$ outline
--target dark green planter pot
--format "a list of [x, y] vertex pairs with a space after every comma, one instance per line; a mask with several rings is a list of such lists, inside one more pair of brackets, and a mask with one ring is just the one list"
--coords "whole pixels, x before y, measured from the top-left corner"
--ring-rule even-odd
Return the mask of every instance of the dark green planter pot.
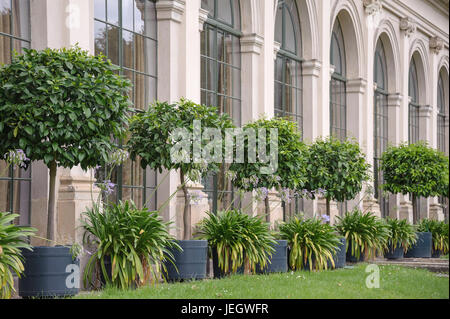
[[440, 257], [442, 254], [441, 250], [434, 250], [433, 248], [431, 257], [434, 258], [440, 258]]
[[365, 252], [361, 253], [359, 258], [356, 258], [356, 257], [352, 255], [351, 246], [352, 242], [350, 241], [349, 240], [348, 248], [346, 254], [346, 262], [355, 263], [359, 262], [363, 262], [365, 259]]
[[[212, 247], [212, 251], [213, 271], [213, 276], [215, 279], [219, 279], [225, 277], [230, 274], [223, 273], [225, 272], [219, 267], [219, 263], [218, 258], [216, 247]], [[243, 265], [237, 268], [236, 274], [243, 274], [244, 272], [244, 263]], [[231, 269], [231, 263], [230, 261], [229, 269]]]
[[184, 249], [180, 251], [173, 248], [172, 252], [174, 256], [174, 265], [170, 262], [166, 262], [165, 265], [167, 269], [167, 274], [164, 275], [168, 281], [181, 281], [183, 280], [202, 279], [206, 278], [207, 274], [208, 246], [208, 242], [205, 240], [180, 240], [176, 242]]
[[384, 257], [388, 259], [402, 259], [404, 256], [404, 252], [403, 248], [399, 242], [395, 248], [391, 246], [389, 251], [384, 254]]
[[431, 258], [432, 250], [432, 236], [431, 232], [418, 232], [417, 235], [417, 240], [416, 244], [412, 245], [411, 247], [406, 253], [404, 257], [407, 258]]
[[22, 276], [19, 280], [19, 296], [26, 298], [47, 298], [75, 296], [79, 291], [80, 282], [74, 282], [81, 277], [80, 273], [74, 275], [74, 271], [79, 271], [79, 258], [73, 260], [69, 247], [61, 246], [54, 247], [33, 247], [33, 251], [22, 250], [24, 261], [24, 272]]
[[[333, 256], [333, 260], [335, 265], [335, 269], [344, 268], [346, 264], [346, 238], [344, 237], [339, 237], [340, 243], [335, 254]], [[332, 266], [331, 262], [328, 262], [328, 266], [331, 270]]]
[[263, 270], [258, 264], [256, 267], [256, 273], [267, 273], [288, 272], [288, 249], [286, 240], [276, 240], [277, 244], [273, 246], [275, 250], [269, 260], [265, 268]]

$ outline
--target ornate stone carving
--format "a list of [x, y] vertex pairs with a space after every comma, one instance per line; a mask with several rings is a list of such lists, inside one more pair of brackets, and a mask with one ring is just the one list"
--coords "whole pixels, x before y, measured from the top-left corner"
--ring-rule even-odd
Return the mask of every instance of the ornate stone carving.
[[400, 30], [405, 32], [405, 35], [409, 37], [411, 34], [415, 32], [417, 27], [415, 22], [410, 18], [409, 17], [405, 17], [400, 20]]
[[380, 1], [378, 0], [363, 0], [363, 4], [365, 9], [366, 14], [370, 15], [375, 14], [381, 11], [382, 7], [382, 5]]
[[437, 54], [442, 50], [444, 46], [444, 42], [442, 38], [436, 36], [431, 38], [430, 37], [429, 45], [430, 49], [433, 53]]

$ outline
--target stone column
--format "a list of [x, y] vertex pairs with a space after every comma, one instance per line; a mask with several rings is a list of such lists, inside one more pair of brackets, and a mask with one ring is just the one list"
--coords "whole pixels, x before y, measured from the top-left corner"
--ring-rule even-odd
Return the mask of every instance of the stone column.
[[[410, 38], [412, 34], [416, 32], [416, 23], [409, 18], [401, 18], [399, 26], [401, 31], [401, 36], [399, 40], [400, 54], [400, 70], [402, 70], [401, 77], [401, 94], [403, 97], [400, 107], [400, 118], [398, 122], [400, 131], [400, 138], [399, 142], [408, 142], [409, 126], [408, 128], [409, 118], [409, 76], [409, 66], [410, 60], [409, 51], [411, 39]], [[400, 200], [399, 219], [406, 219], [412, 223], [413, 221], [413, 207], [410, 199], [408, 195], [400, 195]]]
[[[394, 145], [399, 145], [400, 141], [400, 129], [399, 125], [397, 125], [400, 121], [400, 117], [401, 115], [400, 110], [403, 97], [398, 92], [393, 94], [389, 94], [387, 104], [388, 102], [388, 141]], [[400, 199], [400, 195], [389, 195], [389, 217], [394, 218], [399, 218]]]
[[[185, 1], [179, 0], [164, 0], [156, 2], [158, 38], [158, 93], [157, 91], [158, 100], [172, 103], [178, 100], [180, 96], [180, 85], [181, 79], [180, 72], [182, 63], [181, 59], [182, 41], [182, 27], [183, 17], [185, 10]], [[182, 231], [179, 227], [179, 219], [177, 216], [178, 196], [174, 196], [169, 201], [169, 196], [175, 192], [180, 184], [179, 173], [176, 171], [171, 171], [163, 170], [163, 172], [158, 174], [157, 179], [160, 184], [157, 194], [158, 209], [163, 216], [164, 220], [173, 222], [175, 226], [170, 229], [171, 235], [179, 236]]]
[[[419, 140], [427, 141], [432, 148], [433, 143], [431, 136], [431, 127], [432, 125], [431, 121], [432, 115], [432, 107], [429, 105], [421, 105], [419, 109]], [[420, 211], [419, 219], [428, 218], [429, 216], [429, 206], [432, 202], [432, 198], [420, 198], [420, 207], [419, 211]]]

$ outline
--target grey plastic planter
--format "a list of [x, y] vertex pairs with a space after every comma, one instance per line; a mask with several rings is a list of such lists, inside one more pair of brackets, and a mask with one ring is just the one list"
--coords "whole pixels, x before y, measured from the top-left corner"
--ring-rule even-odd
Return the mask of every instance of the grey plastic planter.
[[404, 252], [403, 248], [399, 242], [395, 248], [391, 247], [390, 246], [390, 250], [384, 254], [384, 257], [388, 259], [402, 259], [404, 256]]
[[196, 279], [202, 279], [206, 278], [207, 272], [208, 248], [208, 242], [205, 240], [180, 240], [176, 242], [182, 247], [183, 251], [173, 249], [172, 252], [174, 256], [174, 265], [170, 262], [166, 262], [165, 265], [167, 269], [167, 274], [164, 275], [168, 281], [176, 281]]
[[432, 250], [432, 236], [431, 232], [417, 232], [417, 241], [406, 253], [404, 257], [407, 258], [431, 258]]
[[67, 297], [76, 295], [79, 291], [79, 282], [74, 282], [75, 279], [79, 279], [81, 274], [74, 274], [74, 271], [79, 271], [79, 258], [73, 259], [69, 247], [63, 246], [56, 246], [54, 247], [33, 247], [33, 251], [22, 250], [24, 261], [24, 272], [22, 276], [19, 280], [19, 296], [26, 298], [32, 297], [37, 298]]
[[259, 265], [257, 265], [256, 270], [257, 273], [265, 273], [288, 272], [288, 249], [286, 240], [276, 240], [277, 244], [273, 246], [275, 250], [272, 254], [267, 265], [264, 269], [261, 269]]

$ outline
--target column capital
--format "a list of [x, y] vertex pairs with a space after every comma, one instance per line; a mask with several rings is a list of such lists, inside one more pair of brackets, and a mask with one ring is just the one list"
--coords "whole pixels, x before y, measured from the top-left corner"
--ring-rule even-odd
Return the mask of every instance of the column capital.
[[204, 24], [206, 21], [208, 17], [209, 11], [202, 8], [200, 8], [199, 11], [199, 30], [200, 32], [204, 30]]
[[319, 77], [322, 64], [321, 63], [321, 62], [316, 59], [312, 59], [314, 60], [307, 60], [302, 62], [303, 72], [303, 76], [310, 76]]
[[400, 30], [404, 32], [405, 36], [410, 37], [410, 35], [414, 33], [416, 30], [417, 26], [415, 21], [408, 17], [403, 17], [405, 18], [401, 18], [400, 23]]
[[400, 93], [393, 93], [388, 95], [388, 107], [400, 107], [403, 97]]
[[363, 0], [363, 4], [365, 9], [366, 14], [371, 15], [381, 12], [382, 6], [381, 1], [379, 0]]
[[432, 106], [428, 105], [420, 105], [419, 110], [419, 117], [431, 118], [432, 110], [433, 110]]
[[276, 41], [274, 41], [274, 60], [276, 60], [277, 56], [278, 53], [281, 47], [281, 43], [280, 43]]
[[353, 79], [347, 80], [346, 89], [347, 87], [347, 92], [352, 93], [359, 93], [363, 94], [364, 93], [366, 88], [367, 82], [365, 79], [361, 78], [355, 78], [357, 79]]
[[244, 35], [240, 40], [241, 48], [241, 53], [254, 53], [259, 55], [264, 42], [264, 38], [261, 36], [255, 33], [251, 33], [251, 34]]
[[437, 36], [433, 37], [431, 37], [429, 41], [429, 46], [432, 53], [437, 54], [443, 49], [444, 45], [444, 40], [441, 38]]
[[156, 2], [157, 20], [159, 21], [166, 20], [170, 20], [181, 24], [183, 14], [185, 10], [185, 1], [181, 0], [161, 0]]

